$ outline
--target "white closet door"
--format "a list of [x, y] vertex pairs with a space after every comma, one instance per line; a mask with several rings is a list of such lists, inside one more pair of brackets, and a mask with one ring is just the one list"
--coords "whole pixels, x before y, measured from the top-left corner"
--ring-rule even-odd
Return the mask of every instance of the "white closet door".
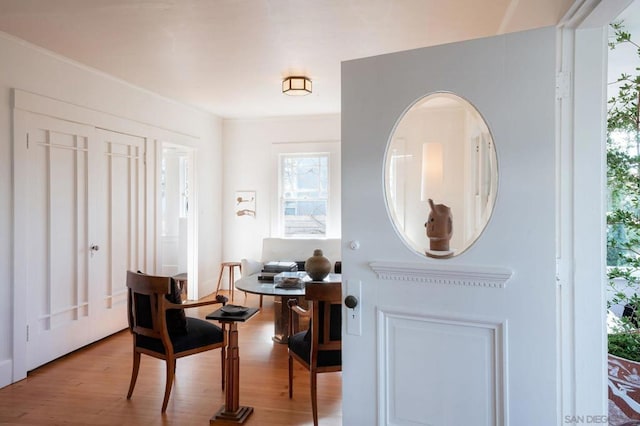
[[23, 160], [16, 163], [16, 167], [27, 168], [19, 174], [25, 181], [25, 194], [20, 194], [18, 214], [23, 215], [17, 222], [24, 223], [16, 233], [16, 238], [24, 239], [25, 250], [17, 252], [16, 264], [23, 268], [26, 286], [27, 328], [26, 369], [30, 370], [101, 338], [127, 327], [125, 271], [141, 269], [146, 263], [145, 222], [145, 139], [23, 111], [16, 111], [22, 118], [16, 131], [24, 133], [24, 143], [15, 146]]
[[127, 316], [126, 271], [143, 269], [146, 263], [145, 230], [145, 138], [96, 128], [95, 135], [95, 149], [90, 152], [95, 158], [95, 166], [99, 174], [99, 178], [91, 182], [89, 187], [95, 203], [90, 222], [96, 225], [92, 230], [92, 241], [99, 241], [99, 251], [95, 252], [92, 262], [92, 282], [94, 309], [91, 314], [94, 321], [93, 336], [96, 340], [127, 327]]
[[[87, 344], [90, 332], [89, 237], [89, 224], [87, 219], [92, 201], [88, 190], [93, 168], [89, 156], [93, 127], [86, 126], [33, 114], [26, 113], [26, 132], [24, 145], [15, 149], [26, 148], [27, 170], [26, 194], [22, 194], [26, 203], [25, 216], [26, 246], [24, 264], [26, 273], [28, 326], [27, 333], [27, 369], [32, 369]], [[25, 167], [16, 163], [16, 167]]]

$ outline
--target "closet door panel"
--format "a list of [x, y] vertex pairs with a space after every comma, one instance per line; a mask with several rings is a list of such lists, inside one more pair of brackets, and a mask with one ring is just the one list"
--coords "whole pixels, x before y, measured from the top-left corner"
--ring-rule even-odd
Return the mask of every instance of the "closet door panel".
[[87, 217], [89, 205], [88, 190], [89, 173], [88, 147], [93, 128], [34, 114], [29, 114], [25, 136], [27, 165], [28, 169], [26, 191], [26, 257], [24, 261], [27, 291], [27, 359], [28, 369], [34, 368], [86, 344], [90, 326], [89, 310], [88, 253], [88, 230]]
[[95, 265], [96, 288], [95, 297], [97, 310], [94, 333], [96, 338], [103, 337], [127, 327], [126, 307], [127, 303], [126, 270], [143, 270], [146, 261], [145, 240], [145, 138], [102, 129], [96, 130], [98, 168], [101, 170], [102, 182], [95, 182], [100, 186], [90, 191], [96, 194], [96, 207], [95, 215], [92, 219], [96, 224], [96, 239], [102, 241], [102, 247], [99, 254], [100, 260]]

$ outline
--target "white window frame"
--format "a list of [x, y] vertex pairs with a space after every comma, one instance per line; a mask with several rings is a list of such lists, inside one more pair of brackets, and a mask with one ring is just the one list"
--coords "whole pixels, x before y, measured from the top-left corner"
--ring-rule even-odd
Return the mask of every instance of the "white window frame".
[[[280, 226], [286, 238], [298, 238], [305, 237], [326, 238], [326, 223], [329, 217], [330, 205], [330, 185], [331, 179], [330, 175], [331, 157], [330, 153], [326, 152], [311, 152], [309, 153], [287, 153], [279, 154], [278, 168], [279, 188], [279, 201], [280, 205], [278, 210]], [[321, 192], [319, 185], [316, 189], [318, 190], [318, 197], [301, 196], [300, 191], [297, 192], [296, 196], [287, 195], [285, 188], [285, 175], [284, 177], [285, 161], [289, 159], [312, 159], [317, 160], [320, 164], [322, 159], [326, 159], [326, 196], [320, 196]], [[305, 201], [325, 203], [325, 219], [323, 229], [319, 232], [287, 234], [287, 205], [291, 202], [296, 203]]]
[[[340, 141], [320, 141], [318, 142], [281, 142], [272, 144], [272, 155], [273, 175], [271, 213], [271, 236], [282, 238], [340, 238], [341, 232], [340, 168]], [[286, 155], [315, 155], [317, 154], [328, 155], [328, 185], [327, 212], [325, 234], [321, 235], [316, 234], [289, 236], [285, 235], [283, 211], [281, 207], [283, 203], [281, 180], [281, 156]]]

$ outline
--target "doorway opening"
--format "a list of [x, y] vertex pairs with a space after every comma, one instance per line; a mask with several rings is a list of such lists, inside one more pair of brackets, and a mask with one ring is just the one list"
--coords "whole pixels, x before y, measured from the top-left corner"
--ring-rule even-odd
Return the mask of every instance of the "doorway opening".
[[608, 56], [607, 89], [608, 108], [607, 121], [607, 274], [609, 282], [606, 288], [608, 315], [607, 319], [609, 420], [610, 425], [626, 424], [629, 420], [640, 419], [640, 384], [632, 378], [640, 366], [640, 339], [635, 309], [639, 306], [638, 289], [640, 274], [638, 249], [640, 230], [638, 219], [640, 212], [637, 184], [640, 165], [640, 124], [638, 120], [638, 105], [640, 81], [640, 2], [636, 0], [614, 20], [609, 30], [610, 47]]
[[197, 255], [197, 237], [195, 216], [196, 204], [194, 161], [194, 149], [186, 146], [162, 142], [159, 164], [159, 202], [158, 211], [160, 212], [158, 224], [159, 247], [158, 254], [158, 273], [162, 275], [173, 276], [181, 275], [182, 280], [186, 278], [186, 297], [193, 300], [198, 298]]

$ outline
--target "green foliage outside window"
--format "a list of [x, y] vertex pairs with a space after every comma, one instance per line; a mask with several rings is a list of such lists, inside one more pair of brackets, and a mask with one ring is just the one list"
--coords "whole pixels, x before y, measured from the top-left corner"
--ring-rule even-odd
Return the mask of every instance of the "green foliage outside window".
[[[612, 84], [617, 84], [617, 93], [608, 100], [607, 135], [607, 182], [608, 194], [607, 229], [607, 261], [609, 282], [616, 296], [608, 304], [623, 304], [634, 310], [640, 306], [640, 299], [638, 292], [640, 265], [640, 140], [640, 67], [635, 67], [635, 75], [622, 73]], [[640, 361], [640, 338], [634, 316], [624, 318], [616, 332], [609, 335], [609, 353], [629, 359]], [[610, 50], [627, 43], [636, 49], [636, 56], [640, 59], [640, 47], [632, 38], [631, 34], [626, 31], [622, 22], [611, 24], [613, 36], [609, 43]]]
[[[638, 104], [639, 98], [640, 74], [634, 76], [622, 73], [615, 82], [618, 86], [617, 94], [608, 100], [607, 144], [607, 183], [609, 194], [609, 207], [607, 215], [608, 235], [607, 265], [638, 268], [640, 264], [638, 257], [638, 247], [640, 247], [640, 211], [639, 207], [640, 193], [640, 182], [638, 174], [640, 147], [640, 121]], [[635, 47], [638, 57], [640, 57], [640, 47], [633, 41], [629, 32], [625, 31], [621, 22], [611, 24], [615, 36], [608, 45], [613, 49], [622, 44], [629, 43]], [[615, 274], [623, 274], [618, 270]]]

